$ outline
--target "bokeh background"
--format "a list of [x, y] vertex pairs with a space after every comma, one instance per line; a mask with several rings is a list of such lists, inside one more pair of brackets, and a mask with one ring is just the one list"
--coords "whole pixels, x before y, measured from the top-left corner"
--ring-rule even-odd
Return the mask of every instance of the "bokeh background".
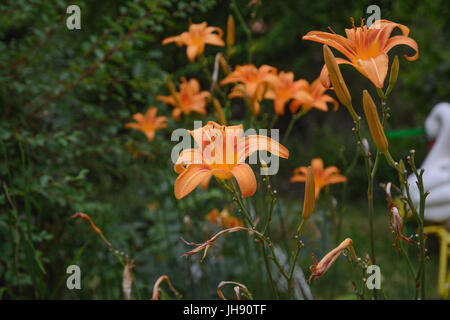
[[[189, 249], [179, 237], [200, 243], [216, 230], [204, 217], [212, 208], [222, 209], [229, 202], [217, 184], [177, 202], [173, 195], [173, 183], [176, 177], [170, 159], [172, 130], [179, 127], [192, 128], [193, 116], [179, 121], [170, 120], [168, 129], [157, 132], [155, 142], [149, 143], [142, 134], [123, 128], [135, 112], [145, 112], [150, 105], [158, 106], [158, 113], [170, 117], [171, 108], [154, 99], [160, 94], [167, 95], [166, 78], [195, 77], [206, 87], [200, 63], [188, 63], [184, 48], [160, 45], [163, 38], [184, 32], [190, 24], [205, 21], [226, 31], [227, 16], [232, 12], [229, 1], [198, 0], [190, 1], [159, 0], [76, 1], [2, 0], [0, 4], [0, 145], [0, 298], [105, 299], [122, 299], [122, 267], [97, 235], [84, 222], [68, 219], [72, 214], [80, 211], [89, 214], [113, 245], [136, 259], [134, 298], [149, 298], [155, 279], [166, 273], [184, 298], [203, 299], [216, 297], [217, 284], [224, 279], [245, 283], [256, 298], [270, 298], [270, 292], [256, 244], [244, 234], [230, 234], [212, 249], [203, 264], [197, 255], [188, 260], [180, 256]], [[450, 14], [446, 0], [406, 1], [349, 1], [339, 0], [305, 1], [297, 0], [259, 1], [237, 0], [238, 5], [252, 32], [251, 42], [237, 23], [236, 52], [229, 62], [233, 65], [246, 63], [248, 50], [252, 51], [254, 65], [268, 64], [311, 81], [318, 76], [323, 64], [322, 46], [300, 39], [310, 30], [327, 31], [328, 25], [339, 34], [351, 26], [349, 18], [367, 18], [366, 7], [378, 3], [382, 18], [406, 25], [419, 45], [419, 59], [411, 63], [401, 57], [399, 80], [388, 101], [392, 116], [387, 130], [394, 158], [405, 157], [410, 149], [415, 149], [419, 165], [429, 149], [423, 130], [424, 119], [436, 103], [450, 100]], [[356, 152], [349, 115], [342, 106], [337, 112], [313, 111], [298, 121], [287, 146], [291, 153], [289, 161], [281, 160], [281, 170], [272, 182], [281, 197], [276, 207], [271, 237], [288, 253], [294, 244], [291, 238], [299, 219], [304, 185], [288, 183], [294, 167], [308, 164], [313, 157], [322, 157], [327, 165], [336, 165], [345, 173]], [[348, 184], [332, 186], [321, 199], [320, 208], [305, 236], [306, 247], [302, 252], [300, 265], [308, 277], [312, 251], [320, 257], [344, 237], [352, 237], [357, 252], [362, 256], [369, 250], [365, 168], [360, 158], [348, 176]], [[375, 239], [383, 280], [382, 284], [389, 298], [410, 298], [415, 285], [406, 276], [406, 267], [393, 248], [384, 193], [378, 184], [395, 178], [386, 163], [381, 163], [375, 187]], [[311, 285], [314, 298], [352, 298], [351, 273], [344, 259], [340, 259], [329, 273]], [[427, 270], [427, 296], [436, 299], [437, 244], [430, 240]], [[343, 74], [356, 102], [361, 100], [361, 90], [371, 87], [369, 81], [349, 67], [343, 66]], [[82, 269], [82, 290], [68, 290], [65, 286], [66, 266], [77, 263]], [[81, 7], [81, 30], [67, 30], [66, 9], [70, 3]], [[240, 100], [232, 100], [233, 119], [245, 118], [245, 107]], [[261, 105], [269, 120], [273, 114], [272, 101], [266, 101]], [[283, 133], [291, 117], [288, 112], [276, 125]], [[338, 201], [338, 210], [330, 216], [329, 200], [333, 195]], [[206, 55], [211, 67], [217, 47], [207, 47]], [[396, 47], [389, 56], [410, 54], [407, 47]], [[414, 135], [394, 135], [397, 130], [414, 129]], [[213, 109], [209, 106], [209, 116], [201, 120], [215, 119]], [[337, 221], [343, 224], [337, 235]], [[414, 259], [416, 250], [409, 248]]]

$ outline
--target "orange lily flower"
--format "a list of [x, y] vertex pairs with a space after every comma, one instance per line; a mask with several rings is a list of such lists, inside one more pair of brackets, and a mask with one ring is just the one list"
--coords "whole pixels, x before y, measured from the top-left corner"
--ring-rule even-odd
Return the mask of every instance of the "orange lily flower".
[[313, 259], [314, 265], [310, 267], [312, 273], [308, 280], [309, 282], [314, 276], [314, 280], [324, 274], [332, 265], [344, 250], [344, 249], [348, 249], [350, 251], [353, 261], [355, 262], [357, 261], [357, 257], [353, 247], [353, 242], [351, 238], [346, 238], [339, 246], [334, 249], [324, 256], [320, 262], [317, 262], [313, 254]]
[[309, 86], [308, 82], [306, 80], [302, 79], [294, 81], [294, 76], [293, 72], [288, 72], [280, 71], [277, 77], [271, 77], [268, 81], [271, 86], [266, 95], [265, 98], [269, 99], [274, 100], [274, 109], [277, 115], [283, 115], [285, 111], [284, 107], [287, 102], [292, 99], [297, 99], [291, 102], [291, 109], [294, 101], [307, 101], [308, 103], [312, 103], [312, 97], [307, 90]]
[[206, 106], [207, 102], [207, 98], [211, 97], [208, 91], [200, 91], [200, 86], [198, 81], [193, 78], [188, 81], [183, 77], [181, 77], [180, 91], [175, 93], [176, 99], [173, 95], [165, 96], [157, 96], [156, 99], [170, 105], [174, 107], [174, 109], [172, 112], [172, 117], [177, 120], [180, 119], [181, 113], [189, 114], [192, 112], [196, 112], [206, 116], [207, 112]]
[[169, 43], [175, 42], [178, 46], [187, 45], [187, 55], [188, 59], [192, 62], [194, 61], [196, 56], [204, 53], [205, 45], [208, 44], [216, 46], [224, 46], [225, 44], [223, 40], [222, 41], [223, 31], [217, 27], [207, 26], [207, 22], [203, 22], [199, 24], [191, 24], [189, 27], [189, 31], [181, 33], [180, 35], [169, 37], [163, 40], [162, 44], [165, 45]]
[[217, 225], [220, 224], [225, 228], [241, 227], [244, 225], [242, 221], [236, 217], [232, 216], [231, 217], [227, 208], [225, 208], [220, 212], [216, 209], [211, 210], [206, 216], [206, 219], [212, 222]]
[[254, 65], [248, 64], [248, 65], [236, 66], [234, 71], [221, 81], [221, 85], [232, 83], [240, 83], [233, 87], [232, 92], [227, 96], [230, 98], [244, 98], [246, 95], [250, 101], [251, 110], [255, 115], [259, 114], [260, 107], [259, 103], [264, 97], [264, 93], [268, 90], [269, 81], [276, 81], [276, 68], [267, 65], [263, 65], [257, 69]]
[[315, 108], [322, 111], [328, 111], [327, 103], [333, 103], [333, 111], [337, 111], [339, 104], [335, 99], [328, 95], [323, 93], [327, 90], [323, 85], [318, 77], [317, 79], [310, 84], [306, 80], [306, 86], [302, 89], [306, 91], [312, 99], [310, 100], [306, 100], [302, 99], [297, 96], [296, 99], [291, 102], [290, 106], [290, 110], [292, 114], [298, 113], [297, 112], [300, 107], [306, 110], [311, 110], [309, 109]]
[[[311, 31], [301, 39], [315, 41], [327, 45], [336, 49], [345, 55], [349, 59], [336, 58], [337, 63], [350, 64], [371, 81], [377, 88], [382, 88], [388, 69], [389, 59], [387, 54], [393, 47], [403, 44], [409, 46], [417, 52], [412, 56], [404, 55], [407, 60], [412, 61], [418, 59], [418, 45], [412, 38], [408, 37], [409, 33], [409, 28], [403, 25], [386, 20], [377, 20], [368, 29], [366, 25], [357, 28], [354, 25], [352, 29], [345, 29], [347, 38], [337, 34], [318, 31]], [[328, 72], [325, 65], [322, 70], [321, 77], [322, 83], [329, 86]], [[391, 37], [391, 33], [397, 26], [403, 34]]]
[[252, 195], [256, 192], [257, 184], [255, 176], [250, 166], [245, 163], [245, 159], [258, 150], [265, 150], [280, 157], [288, 159], [289, 151], [283, 146], [277, 142], [266, 136], [256, 135], [243, 136], [243, 125], [229, 126], [222, 126], [210, 120], [204, 127], [189, 132], [197, 144], [198, 148], [182, 150], [175, 165], [174, 169], [179, 175], [175, 182], [174, 191], [175, 196], [178, 200], [184, 197], [192, 191], [200, 184], [204, 187], [208, 186], [209, 179], [213, 176], [219, 179], [232, 179], [233, 175], [237, 181], [243, 197], [247, 197]]
[[[346, 182], [348, 178], [338, 173], [340, 172], [338, 168], [334, 166], [330, 166], [324, 169], [324, 164], [322, 158], [314, 158], [311, 162], [311, 166], [313, 171], [315, 184], [315, 195], [317, 199], [322, 188], [329, 184], [333, 184]], [[306, 180], [307, 167], [302, 166], [295, 169], [293, 175], [290, 180], [292, 182], [305, 182]]]
[[168, 124], [168, 120], [167, 117], [163, 116], [156, 117], [157, 112], [157, 108], [153, 106], [149, 108], [144, 117], [143, 113], [137, 113], [132, 116], [138, 122], [132, 122], [125, 124], [125, 128], [132, 128], [140, 131], [144, 133], [149, 141], [153, 141], [154, 139], [155, 131], [161, 129], [166, 128]]

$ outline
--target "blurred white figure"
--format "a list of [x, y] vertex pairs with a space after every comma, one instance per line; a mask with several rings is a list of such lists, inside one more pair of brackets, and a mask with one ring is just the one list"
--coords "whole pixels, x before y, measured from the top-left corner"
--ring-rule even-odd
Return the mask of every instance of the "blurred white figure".
[[[423, 175], [424, 189], [430, 193], [426, 199], [425, 214], [425, 220], [434, 223], [450, 223], [450, 103], [443, 102], [435, 105], [425, 122], [425, 131], [430, 140], [434, 142], [430, 151], [422, 164], [421, 169], [425, 170]], [[416, 184], [417, 178], [412, 174], [408, 179], [411, 191], [411, 196], [415, 206], [419, 207], [419, 192]]]

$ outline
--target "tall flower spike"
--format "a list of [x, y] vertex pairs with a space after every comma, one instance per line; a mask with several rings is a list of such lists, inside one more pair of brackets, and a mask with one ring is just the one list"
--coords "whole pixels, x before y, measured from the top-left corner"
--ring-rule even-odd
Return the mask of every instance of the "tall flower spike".
[[368, 91], [364, 89], [363, 94], [363, 107], [372, 137], [378, 149], [384, 153], [386, 153], [388, 149], [388, 142], [385, 135], [384, 130], [378, 116], [377, 110], [374, 102]]
[[329, 76], [335, 92], [340, 102], [347, 107], [351, 105], [351, 97], [348, 89], [340, 71], [339, 67], [333, 54], [328, 46], [324, 44], [323, 49], [324, 58], [329, 74]]
[[194, 61], [196, 56], [204, 53], [205, 45], [208, 44], [216, 46], [225, 46], [223, 39], [222, 41], [223, 32], [220, 28], [216, 27], [208, 27], [207, 22], [203, 22], [199, 24], [190, 24], [189, 31], [181, 33], [180, 35], [176, 36], [169, 37], [163, 40], [162, 44], [165, 45], [169, 43], [175, 42], [178, 46], [187, 45], [187, 55], [188, 59], [192, 62]]
[[[333, 33], [317, 31], [312, 31], [302, 37], [305, 40], [309, 40], [328, 45], [343, 53], [347, 59], [339, 58], [336, 59], [338, 64], [350, 64], [371, 81], [377, 88], [382, 88], [387, 74], [389, 59], [387, 53], [394, 47], [401, 44], [406, 45], [413, 49], [416, 53], [412, 56], [404, 55], [407, 60], [412, 61], [418, 59], [418, 45], [412, 38], [408, 37], [409, 33], [409, 28], [400, 24], [386, 20], [377, 20], [368, 28], [364, 24], [360, 27], [354, 27], [350, 29], [345, 29], [346, 37]], [[328, 66], [324, 66], [321, 75], [324, 83], [328, 83]], [[403, 35], [391, 36], [391, 33], [395, 28], [399, 28]]]

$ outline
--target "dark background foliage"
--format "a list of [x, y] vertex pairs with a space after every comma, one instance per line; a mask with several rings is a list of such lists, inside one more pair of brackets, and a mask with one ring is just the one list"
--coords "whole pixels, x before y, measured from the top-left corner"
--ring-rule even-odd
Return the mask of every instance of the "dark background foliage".
[[[88, 213], [116, 247], [136, 258], [136, 284], [139, 290], [133, 289], [134, 297], [149, 297], [155, 278], [166, 273], [186, 298], [214, 298], [217, 283], [222, 280], [239, 278], [252, 286], [255, 292], [267, 291], [263, 274], [251, 265], [253, 243], [238, 235], [223, 247], [226, 263], [218, 256], [204, 263], [180, 258], [186, 249], [179, 236], [200, 241], [212, 230], [205, 227], [203, 216], [213, 207], [221, 208], [226, 202], [217, 187], [178, 201], [172, 196], [175, 176], [170, 159], [170, 132], [177, 127], [191, 128], [193, 119], [170, 120], [169, 129], [157, 132], [155, 141], [151, 144], [140, 134], [123, 128], [135, 112], [143, 112], [151, 105], [158, 105], [159, 114], [169, 116], [172, 108], [155, 101], [157, 94], [167, 94], [166, 77], [198, 77], [204, 86], [200, 65], [188, 63], [184, 50], [174, 45], [162, 47], [161, 40], [186, 30], [190, 19], [194, 23], [206, 21], [225, 30], [227, 16], [232, 12], [228, 1], [201, 0], [189, 1], [163, 0], [73, 1], [82, 8], [82, 29], [70, 31], [65, 26], [67, 1], [9, 0], [0, 2], [0, 175], [2, 192], [0, 196], [0, 297], [15, 298], [122, 298], [121, 286], [122, 268], [95, 234], [81, 221], [69, 220], [69, 216], [78, 211]], [[365, 8], [374, 1], [264, 1], [258, 6], [248, 6], [248, 1], [236, 1], [252, 32], [252, 40], [237, 26], [236, 53], [230, 61], [231, 65], [246, 63], [251, 49], [254, 65], [268, 64], [312, 81], [318, 76], [323, 64], [321, 45], [300, 39], [310, 30], [324, 30], [329, 26], [338, 33], [351, 26], [349, 17], [366, 17]], [[449, 99], [450, 54], [449, 9], [446, 0], [426, 1], [379, 1], [382, 18], [408, 25], [420, 49], [420, 59], [412, 63], [400, 58], [400, 78], [388, 102], [393, 112], [389, 130], [419, 128], [434, 104]], [[276, 182], [279, 194], [298, 202], [301, 186], [294, 188], [287, 182], [294, 167], [308, 164], [312, 157], [323, 157], [326, 164], [344, 167], [356, 152], [350, 131], [352, 122], [342, 107], [337, 113], [313, 111], [297, 123], [290, 141], [291, 159], [283, 164]], [[417, 161], [422, 161], [427, 149], [427, 140], [423, 135], [391, 140], [394, 157], [405, 156], [410, 148], [418, 149]], [[349, 177], [348, 190], [354, 203], [363, 203], [365, 183], [363, 164], [360, 160]], [[360, 92], [371, 84], [349, 67], [342, 68], [360, 112]], [[65, 290], [66, 266], [78, 263], [83, 270], [83, 291]], [[243, 118], [243, 104], [233, 99], [233, 119]], [[390, 178], [391, 172], [384, 163], [377, 183]], [[277, 124], [282, 134], [291, 118], [287, 113]], [[207, 47], [206, 53], [211, 64], [217, 48]], [[410, 53], [407, 48], [398, 47], [390, 55]], [[272, 102], [264, 102], [262, 109], [272, 115]], [[377, 188], [378, 199], [384, 208], [382, 189]], [[235, 247], [239, 241], [248, 243], [245, 248]], [[215, 118], [211, 107], [208, 120]]]

